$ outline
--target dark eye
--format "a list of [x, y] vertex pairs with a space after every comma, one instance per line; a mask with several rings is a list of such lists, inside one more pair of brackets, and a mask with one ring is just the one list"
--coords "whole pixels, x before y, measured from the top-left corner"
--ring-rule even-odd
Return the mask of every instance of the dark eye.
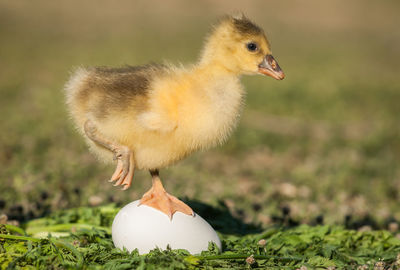
[[253, 42], [251, 42], [247, 44], [247, 49], [252, 52], [256, 51], [258, 48], [257, 44]]

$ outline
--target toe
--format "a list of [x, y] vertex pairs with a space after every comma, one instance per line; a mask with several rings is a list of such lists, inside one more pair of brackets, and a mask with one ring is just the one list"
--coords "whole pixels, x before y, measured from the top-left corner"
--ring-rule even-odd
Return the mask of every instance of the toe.
[[124, 186], [123, 190], [125, 190], [130, 187], [134, 173], [134, 168], [133, 155], [130, 155], [129, 171], [125, 178], [124, 179], [122, 183]]
[[110, 182], [111, 182], [115, 181], [119, 179], [122, 173], [123, 164], [122, 163], [119, 159], [117, 162], [117, 166], [116, 169], [111, 178], [109, 181]]
[[145, 204], [153, 198], [153, 193], [151, 191], [153, 190], [150, 190], [144, 194], [141, 199], [139, 203], [139, 206], [143, 204]]
[[177, 211], [181, 212], [188, 215], [192, 215], [193, 217], [194, 213], [193, 210], [186, 204], [174, 196], [168, 194], [168, 196], [170, 200], [174, 210]]
[[155, 197], [153, 198], [144, 204], [151, 207], [152, 207], [164, 213], [171, 219], [175, 211], [174, 212], [168, 199], [169, 198], [163, 197]]
[[121, 173], [117, 181], [114, 185], [114, 186], [118, 186], [124, 183], [125, 179], [128, 175], [130, 170], [130, 164], [131, 164], [130, 160], [130, 156], [122, 156], [121, 159], [122, 166]]

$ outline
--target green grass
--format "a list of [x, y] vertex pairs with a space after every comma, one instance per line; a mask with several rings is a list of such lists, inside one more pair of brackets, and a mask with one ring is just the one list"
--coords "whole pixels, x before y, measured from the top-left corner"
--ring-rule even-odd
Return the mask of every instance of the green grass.
[[[222, 14], [240, 9], [265, 28], [272, 44], [273, 54], [288, 77], [281, 82], [262, 76], [244, 77], [243, 82], [247, 92], [246, 105], [238, 128], [225, 145], [194, 155], [171, 167], [160, 171], [167, 191], [181, 198], [188, 198], [189, 204], [195, 200], [213, 208], [223, 205], [232, 218], [262, 231], [274, 226], [290, 226], [290, 230], [283, 229], [278, 232], [317, 230], [309, 227], [295, 227], [300, 224], [327, 224], [331, 230], [357, 234], [342, 228], [358, 230], [390, 230], [392, 237], [398, 237], [399, 231], [396, 227], [400, 219], [400, 106], [400, 82], [399, 78], [400, 40], [397, 19], [400, 8], [397, 1], [345, 1], [323, 2], [315, 0], [308, 4], [279, 1], [224, 2], [220, 4], [174, 1], [167, 3], [155, 1], [122, 2], [117, 8], [114, 4], [71, 1], [56, 4], [44, 1], [0, 2], [0, 131], [0, 212], [23, 225], [29, 220], [50, 215], [58, 210], [113, 202], [121, 206], [139, 198], [151, 186], [148, 172], [136, 172], [131, 189], [125, 192], [117, 190], [107, 182], [114, 168], [99, 163], [89, 152], [67, 115], [62, 89], [73, 67], [81, 65], [136, 65], [165, 59], [189, 64], [197, 58], [210, 23]], [[254, 232], [244, 228], [237, 239], [255, 239]], [[223, 219], [216, 229], [222, 233], [229, 219]], [[386, 254], [376, 247], [372, 260]], [[292, 256], [304, 252], [296, 247]]]
[[[98, 208], [79, 208], [57, 212], [48, 217], [28, 222], [23, 229], [9, 225], [2, 225], [0, 237], [0, 269], [12, 268], [33, 269], [48, 269], [49, 267], [57, 269], [71, 268], [78, 269], [241, 269], [249, 268], [258, 269], [274, 268], [293, 269], [301, 267], [325, 269], [332, 267], [343, 269], [353, 269], [363, 266], [367, 269], [376, 269], [379, 264], [396, 269], [400, 266], [400, 240], [386, 231], [358, 232], [354, 230], [347, 230], [340, 226], [315, 226], [303, 225], [293, 228], [271, 226], [255, 233], [256, 228], [246, 226], [226, 213], [223, 209], [212, 208], [215, 213], [211, 221], [214, 227], [231, 225], [229, 229], [219, 234], [223, 245], [222, 251], [213, 245], [209, 245], [209, 250], [197, 255], [193, 255], [184, 250], [169, 250], [163, 251], [156, 249], [145, 255], [141, 255], [135, 250], [131, 253], [114, 247], [111, 239], [110, 228], [114, 216], [119, 209], [111, 205]], [[245, 235], [235, 234], [235, 230], [245, 233]], [[196, 210], [201, 212], [201, 207]]]

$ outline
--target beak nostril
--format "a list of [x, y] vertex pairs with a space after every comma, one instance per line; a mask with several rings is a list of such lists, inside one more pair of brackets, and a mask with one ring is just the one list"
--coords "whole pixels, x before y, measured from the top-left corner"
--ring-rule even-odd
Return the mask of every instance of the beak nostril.
[[265, 56], [263, 60], [259, 65], [259, 72], [262, 74], [267, 75], [279, 80], [282, 80], [285, 76], [278, 63], [274, 58], [272, 55], [269, 54]]
[[268, 63], [272, 69], [276, 69], [277, 67], [277, 63], [273, 57], [271, 56], [272, 57], [268, 57]]

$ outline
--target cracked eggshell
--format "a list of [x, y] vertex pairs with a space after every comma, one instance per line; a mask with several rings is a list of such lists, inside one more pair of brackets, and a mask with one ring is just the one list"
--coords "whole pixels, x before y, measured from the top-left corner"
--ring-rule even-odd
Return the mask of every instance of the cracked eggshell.
[[136, 200], [123, 207], [118, 213], [114, 219], [112, 226], [112, 238], [115, 246], [122, 249], [125, 247], [130, 252], [137, 248], [140, 254], [144, 254], [157, 247], [164, 250], [168, 245], [173, 249], [186, 249], [192, 254], [198, 254], [208, 249], [209, 242], [214, 242], [221, 250], [221, 243], [219, 238], [215, 231], [203, 218], [196, 214], [191, 216], [178, 212], [174, 214], [172, 220], [166, 215], [160, 211], [145, 205], [138, 206], [140, 200]]

